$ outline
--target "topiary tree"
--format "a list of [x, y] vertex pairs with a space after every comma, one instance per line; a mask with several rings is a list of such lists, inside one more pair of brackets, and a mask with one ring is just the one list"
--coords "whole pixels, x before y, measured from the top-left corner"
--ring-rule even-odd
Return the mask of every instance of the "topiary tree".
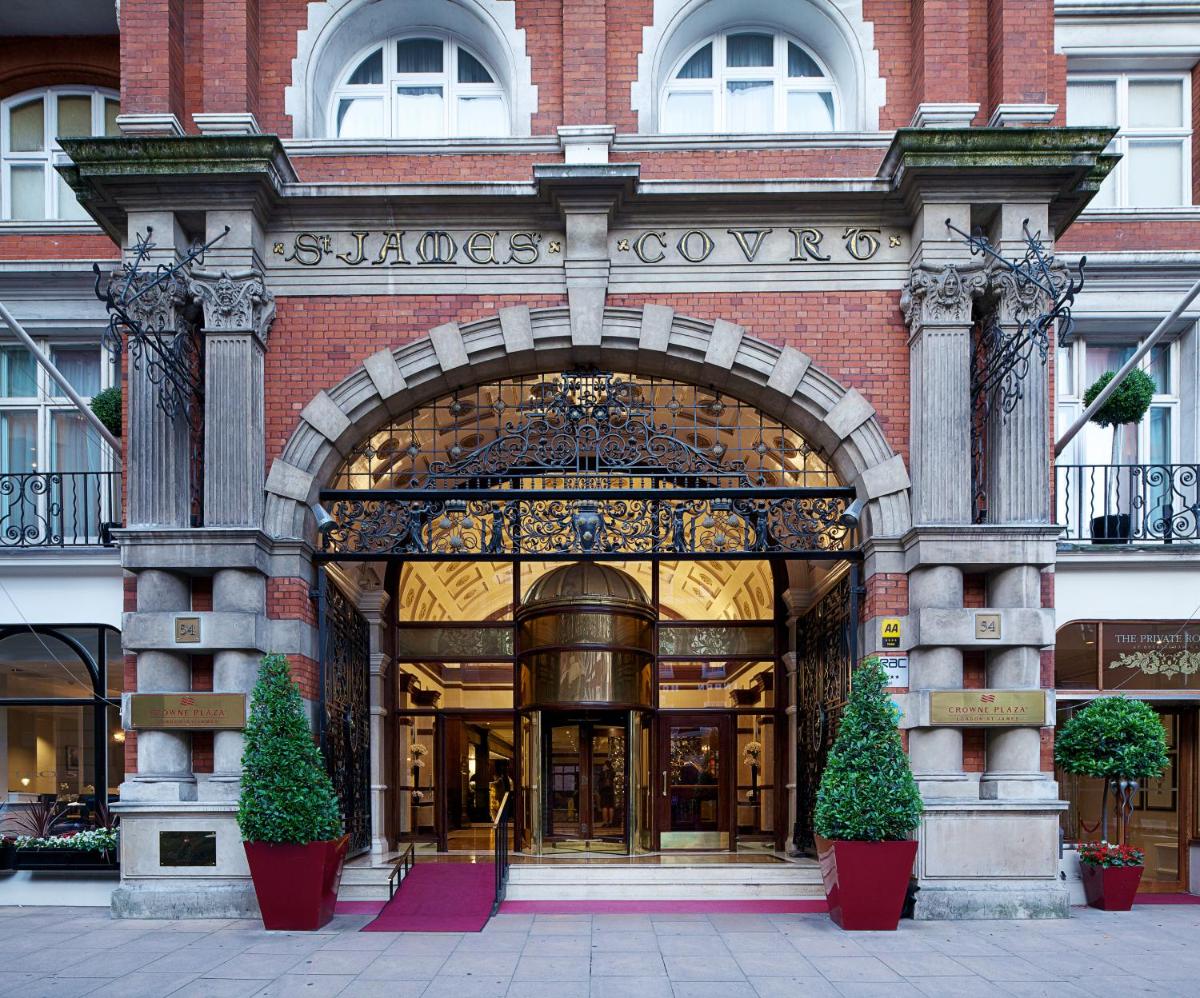
[[262, 660], [245, 734], [241, 791], [237, 819], [245, 841], [302, 845], [340, 837], [342, 825], [338, 801], [308, 723], [299, 691], [292, 679], [287, 657], [269, 653]]
[[90, 408], [104, 426], [115, 436], [119, 438], [122, 432], [122, 394], [120, 386], [114, 386], [98, 392], [90, 401]]
[[1107, 801], [1110, 788], [1117, 792], [1117, 801], [1121, 811], [1119, 842], [1124, 842], [1129, 811], [1139, 781], [1160, 775], [1168, 764], [1166, 737], [1160, 718], [1149, 705], [1139, 700], [1115, 696], [1095, 699], [1074, 714], [1055, 732], [1055, 764], [1068, 773], [1098, 778], [1104, 780], [1102, 800], [1102, 837], [1108, 842], [1108, 820]]
[[905, 839], [917, 826], [923, 809], [920, 795], [901, 741], [896, 708], [886, 693], [887, 677], [877, 658], [869, 658], [852, 675], [851, 691], [818, 791], [814, 819], [815, 832], [828, 840], [889, 841]]
[[[1112, 464], [1118, 464], [1119, 448], [1119, 428], [1124, 425], [1140, 423], [1150, 406], [1156, 390], [1155, 383], [1148, 373], [1140, 369], [1134, 369], [1123, 380], [1102, 407], [1089, 420], [1100, 427], [1113, 427]], [[1115, 376], [1115, 372], [1109, 371], [1103, 374], [1085, 391], [1083, 399], [1085, 407], [1090, 405]]]

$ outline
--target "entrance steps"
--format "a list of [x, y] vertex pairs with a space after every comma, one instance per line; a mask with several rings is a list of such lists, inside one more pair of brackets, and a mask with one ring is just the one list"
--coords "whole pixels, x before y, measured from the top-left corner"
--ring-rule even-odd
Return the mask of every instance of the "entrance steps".
[[338, 901], [388, 901], [388, 879], [391, 873], [391, 866], [348, 865], [344, 866], [338, 897]]
[[669, 864], [574, 863], [555, 861], [543, 864], [515, 864], [510, 867], [506, 898], [510, 901], [637, 900], [787, 900], [824, 899], [820, 870], [816, 863], [783, 862], [762, 864], [717, 863]]

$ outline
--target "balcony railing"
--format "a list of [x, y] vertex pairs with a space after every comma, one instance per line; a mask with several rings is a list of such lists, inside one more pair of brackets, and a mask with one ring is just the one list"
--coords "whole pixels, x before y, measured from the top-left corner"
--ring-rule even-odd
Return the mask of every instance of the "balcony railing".
[[1064, 525], [1063, 541], [1107, 545], [1131, 543], [1155, 544], [1196, 543], [1200, 540], [1200, 464], [1148, 464], [1144, 465], [1059, 465], [1056, 469], [1058, 522]]
[[0, 474], [0, 550], [15, 548], [55, 548], [111, 545], [110, 529], [121, 521], [121, 477], [119, 472], [32, 472]]

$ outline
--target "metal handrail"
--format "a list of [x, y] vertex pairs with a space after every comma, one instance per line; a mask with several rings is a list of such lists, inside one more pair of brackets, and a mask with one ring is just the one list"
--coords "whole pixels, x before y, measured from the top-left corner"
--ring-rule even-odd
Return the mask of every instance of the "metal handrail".
[[493, 822], [494, 842], [495, 894], [492, 910], [494, 916], [505, 897], [508, 877], [509, 861], [508, 838], [512, 811], [515, 800], [511, 791], [504, 794]]
[[409, 844], [406, 850], [394, 864], [388, 879], [389, 901], [394, 898], [397, 882], [407, 876], [415, 864], [415, 844]]
[[1120, 464], [1058, 465], [1056, 469], [1057, 519], [1065, 528], [1061, 540], [1102, 545], [1129, 543], [1169, 544], [1200, 541], [1200, 464], [1162, 464]]

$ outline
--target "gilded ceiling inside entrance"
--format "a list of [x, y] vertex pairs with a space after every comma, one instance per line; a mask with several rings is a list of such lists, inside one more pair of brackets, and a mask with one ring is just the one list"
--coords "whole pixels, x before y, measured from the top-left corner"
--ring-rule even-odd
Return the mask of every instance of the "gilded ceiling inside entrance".
[[[465, 562], [442, 561], [405, 564], [401, 574], [399, 598], [400, 620], [409, 622], [442, 621], [454, 623], [493, 620], [511, 620], [513, 596], [513, 567], [511, 563]], [[767, 561], [728, 560], [664, 562], [656, 566], [660, 574], [660, 611], [664, 619], [721, 620], [771, 619], [773, 615], [773, 588], [770, 565]], [[645, 592], [652, 593], [655, 563], [640, 561], [613, 564], [637, 579]], [[522, 592], [526, 592], [534, 580], [557, 566], [552, 562], [525, 563], [521, 570]]]

